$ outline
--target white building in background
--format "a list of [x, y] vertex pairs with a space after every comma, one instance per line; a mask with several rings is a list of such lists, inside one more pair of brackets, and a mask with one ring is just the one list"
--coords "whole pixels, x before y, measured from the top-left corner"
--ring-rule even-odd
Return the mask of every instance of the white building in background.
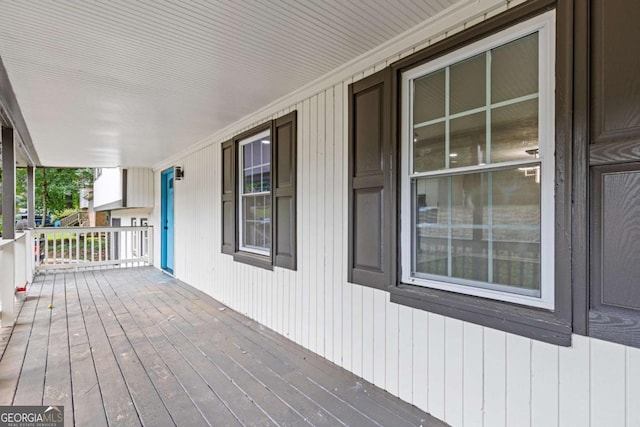
[[80, 188], [79, 203], [79, 208], [82, 209], [89, 209], [92, 207], [93, 193], [93, 189], [91, 188], [82, 188], [81, 190]]
[[[93, 211], [106, 213], [107, 225], [115, 227], [133, 227], [149, 225], [149, 219], [152, 215], [154, 195], [153, 178], [153, 171], [148, 168], [98, 168], [95, 172], [93, 203]], [[119, 259], [129, 259], [138, 257], [141, 249], [147, 245], [148, 239], [147, 232], [141, 230], [130, 233], [122, 233], [123, 240], [114, 242], [113, 250]]]

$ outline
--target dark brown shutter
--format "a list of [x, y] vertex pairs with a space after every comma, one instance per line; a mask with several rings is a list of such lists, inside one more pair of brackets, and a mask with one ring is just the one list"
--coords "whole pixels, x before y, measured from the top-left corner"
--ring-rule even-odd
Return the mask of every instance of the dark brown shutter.
[[627, 163], [623, 164], [594, 167], [592, 171], [593, 182], [591, 254], [591, 277], [589, 321], [589, 335], [598, 338], [640, 347], [640, 163]]
[[236, 248], [235, 241], [236, 205], [235, 201], [236, 187], [235, 172], [236, 168], [235, 161], [235, 145], [233, 139], [222, 144], [222, 205], [221, 203], [222, 211], [222, 253], [233, 254]]
[[349, 86], [349, 254], [349, 263], [348, 278], [350, 282], [378, 288], [385, 288], [391, 285], [391, 258], [393, 249], [391, 245], [392, 221], [391, 154], [390, 125], [390, 69], [385, 69]]
[[590, 228], [590, 282], [588, 300], [588, 334], [594, 337], [640, 348], [640, 149], [640, 58], [634, 54], [640, 41], [637, 23], [640, 18], [640, 3], [619, 1], [591, 2], [590, 18], [591, 32], [591, 55], [590, 154], [591, 192], [589, 200], [591, 207]]
[[294, 270], [296, 269], [296, 162], [297, 128], [297, 112], [295, 111], [273, 121], [273, 139], [272, 145], [273, 185], [272, 191], [273, 201], [273, 239], [274, 265]]

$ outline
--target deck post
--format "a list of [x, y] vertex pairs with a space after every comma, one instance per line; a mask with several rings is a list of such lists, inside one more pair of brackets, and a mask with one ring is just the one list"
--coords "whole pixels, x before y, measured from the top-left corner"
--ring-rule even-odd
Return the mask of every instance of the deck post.
[[32, 166], [27, 166], [27, 216], [28, 228], [35, 229], [35, 168]]
[[3, 126], [1, 131], [2, 145], [2, 175], [3, 179], [2, 204], [3, 226], [2, 235], [4, 239], [9, 240], [15, 239], [15, 183], [16, 179], [15, 174], [15, 151], [13, 134], [14, 132], [13, 128]]

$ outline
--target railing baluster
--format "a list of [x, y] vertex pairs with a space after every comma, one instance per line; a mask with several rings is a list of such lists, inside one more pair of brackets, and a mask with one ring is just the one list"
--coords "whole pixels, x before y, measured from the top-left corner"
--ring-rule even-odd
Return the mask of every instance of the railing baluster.
[[56, 264], [57, 264], [57, 236], [55, 232], [53, 234], [53, 263]]
[[147, 229], [147, 246], [148, 264], [153, 266], [154, 262], [155, 249], [154, 242], [153, 233], [149, 233]]
[[147, 253], [146, 235], [146, 231], [141, 229], [140, 234], [140, 256], [141, 264], [144, 265], [144, 257], [147, 256], [148, 251]]
[[41, 234], [38, 232], [35, 233], [35, 238], [36, 252], [34, 255], [35, 261], [35, 268], [39, 267], [40, 263], [40, 255], [41, 249], [40, 240]]
[[[113, 243], [116, 258], [120, 261], [122, 261], [126, 259], [126, 254], [127, 253], [123, 254], [123, 243], [127, 242], [123, 242], [124, 237], [124, 233], [116, 230], [113, 235], [118, 237], [113, 241]], [[119, 269], [120, 268], [121, 268], [125, 265], [120, 262], [118, 264]], [[118, 241], [118, 245], [116, 247], [115, 243], [116, 239]]]
[[61, 264], [65, 264], [65, 242], [64, 233], [61, 233], [61, 255], [60, 253]]
[[119, 247], [117, 248], [119, 257], [117, 258], [123, 262], [119, 263], [119, 268], [123, 268], [126, 267], [127, 254], [126, 247], [127, 249], [126, 234], [128, 234], [124, 231], [118, 231], [114, 232], [119, 235], [118, 236]]
[[33, 234], [33, 246], [28, 247], [30, 252], [35, 249], [34, 258], [34, 264], [38, 271], [49, 269], [110, 268], [116, 267], [121, 268], [139, 267], [153, 264], [153, 242], [149, 226], [134, 226], [132, 227], [97, 227], [91, 228], [59, 227], [39, 230]]
[[43, 255], [43, 259], [45, 263], [49, 263], [49, 236], [45, 233], [43, 232], [42, 234], [44, 238], [45, 250]]

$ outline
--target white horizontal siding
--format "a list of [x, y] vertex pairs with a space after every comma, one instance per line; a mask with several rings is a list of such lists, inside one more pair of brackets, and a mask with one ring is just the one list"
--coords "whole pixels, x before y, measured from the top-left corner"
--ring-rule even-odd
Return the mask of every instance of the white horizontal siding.
[[135, 220], [136, 225], [139, 226], [142, 219], [146, 219], [148, 225], [150, 225], [150, 222], [153, 217], [153, 213], [151, 208], [134, 208], [130, 209], [117, 209], [111, 210], [111, 218], [117, 218], [121, 220], [121, 226], [132, 226], [132, 220]]
[[122, 200], [122, 173], [120, 168], [102, 168], [102, 173], [94, 182], [94, 207], [99, 210], [101, 206], [109, 205]]
[[[255, 117], [252, 124], [239, 127], [238, 132], [260, 122], [298, 110], [298, 270], [265, 270], [234, 262], [231, 256], [221, 254], [220, 179], [220, 145], [229, 135], [181, 158], [186, 178], [176, 184], [176, 276], [211, 295], [227, 305], [396, 395], [455, 426], [639, 426], [640, 420], [640, 350], [574, 335], [572, 347], [564, 348], [390, 303], [389, 294], [346, 282], [347, 238], [347, 85], [411, 52], [410, 48], [382, 63], [369, 64], [369, 68], [285, 108]], [[159, 211], [159, 169], [156, 173], [156, 218]]]

